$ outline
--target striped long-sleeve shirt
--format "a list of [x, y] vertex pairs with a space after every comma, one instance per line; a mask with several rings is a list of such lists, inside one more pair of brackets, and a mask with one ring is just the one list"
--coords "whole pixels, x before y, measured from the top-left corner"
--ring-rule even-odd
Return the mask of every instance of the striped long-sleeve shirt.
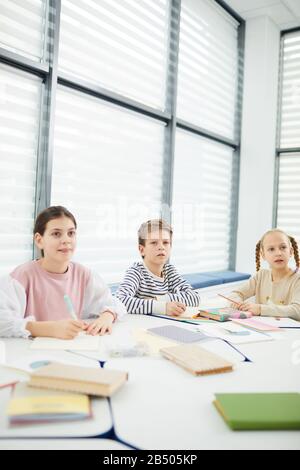
[[198, 306], [200, 302], [199, 294], [179, 275], [175, 267], [169, 264], [165, 264], [163, 271], [163, 277], [159, 277], [150, 272], [143, 262], [136, 262], [126, 272], [123, 282], [121, 283], [115, 296], [125, 305], [128, 312], [138, 314], [165, 314], [167, 302], [176, 301], [184, 303], [187, 306]]

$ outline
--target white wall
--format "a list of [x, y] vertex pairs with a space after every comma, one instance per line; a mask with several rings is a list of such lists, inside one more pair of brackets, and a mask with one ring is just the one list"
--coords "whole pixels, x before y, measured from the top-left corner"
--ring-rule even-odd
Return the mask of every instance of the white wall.
[[246, 26], [245, 49], [245, 65], [241, 147], [241, 160], [237, 248], [237, 259], [236, 270], [250, 273], [255, 271], [255, 245], [265, 231], [272, 227], [274, 177], [276, 140], [276, 126], [279, 60], [280, 32], [277, 26], [267, 17], [259, 17], [247, 20]]

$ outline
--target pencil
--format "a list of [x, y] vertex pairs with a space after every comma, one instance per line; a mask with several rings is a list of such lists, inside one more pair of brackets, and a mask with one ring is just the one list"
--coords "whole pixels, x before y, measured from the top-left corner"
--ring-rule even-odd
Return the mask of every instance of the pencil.
[[218, 294], [218, 296], [220, 296], [225, 299], [231, 302], [232, 303], [237, 304], [235, 305], [239, 305], [239, 302], [237, 302], [221, 294]]

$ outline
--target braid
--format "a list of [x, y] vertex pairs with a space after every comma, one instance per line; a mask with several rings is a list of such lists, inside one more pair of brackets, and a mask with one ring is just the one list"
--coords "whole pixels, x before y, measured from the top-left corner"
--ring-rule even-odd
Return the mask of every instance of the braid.
[[297, 269], [297, 271], [300, 267], [300, 263], [299, 252], [297, 241], [293, 237], [289, 236], [289, 239], [291, 243], [293, 249], [294, 257]]
[[256, 271], [259, 271], [260, 269], [260, 264], [261, 248], [261, 241], [259, 241], [256, 245], [256, 249], [255, 253], [256, 259]]

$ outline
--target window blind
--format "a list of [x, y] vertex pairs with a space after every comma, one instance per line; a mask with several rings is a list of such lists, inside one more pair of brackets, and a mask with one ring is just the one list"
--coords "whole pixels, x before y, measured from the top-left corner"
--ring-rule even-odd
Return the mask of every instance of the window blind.
[[180, 33], [179, 56], [177, 112], [179, 118], [192, 123], [211, 132], [233, 139], [235, 128], [235, 111], [237, 96], [238, 58], [238, 22], [213, 1], [209, 0], [182, 0]]
[[232, 149], [209, 140], [178, 129], [176, 137], [176, 153], [174, 175], [174, 192], [173, 215], [174, 237], [172, 261], [182, 273], [201, 272], [228, 269], [230, 241], [231, 211], [233, 168], [233, 154]]
[[32, 255], [32, 235], [35, 201], [35, 189], [38, 139], [40, 110], [41, 79], [0, 64], [0, 274], [7, 273], [15, 266], [31, 259]]
[[160, 215], [162, 194], [164, 124], [137, 114], [103, 102], [95, 98], [58, 86], [55, 125], [52, 195], [52, 204], [62, 204], [73, 212], [79, 222], [77, 260], [97, 270], [107, 282], [119, 282], [125, 271], [134, 260], [139, 259], [137, 237], [137, 230], [143, 221]]
[[277, 226], [286, 231], [290, 236], [294, 236], [300, 243], [300, 153], [293, 154], [282, 154], [280, 157], [279, 180], [278, 205], [277, 222]]
[[164, 109], [165, 94], [167, 46], [169, 14], [169, 0], [124, 0], [120, 1], [104, 0], [62, 0], [60, 40], [59, 65], [60, 71], [68, 72], [76, 77], [82, 78], [121, 94], [160, 109]]
[[46, 0], [0, 0], [0, 46], [28, 57], [39, 62], [43, 58]]
[[281, 79], [282, 83], [282, 88], [281, 92], [282, 96], [281, 109], [281, 126], [280, 147], [284, 149], [287, 148], [300, 147], [300, 31], [297, 32], [286, 34], [283, 39], [282, 75]]

